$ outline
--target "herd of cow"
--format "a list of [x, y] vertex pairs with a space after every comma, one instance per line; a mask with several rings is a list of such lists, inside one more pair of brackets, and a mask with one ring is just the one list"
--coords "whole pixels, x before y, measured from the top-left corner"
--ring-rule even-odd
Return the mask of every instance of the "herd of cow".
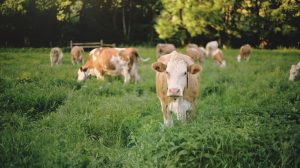
[[[196, 114], [196, 101], [199, 96], [199, 74], [202, 69], [201, 64], [203, 64], [206, 58], [210, 57], [221, 67], [225, 67], [226, 63], [223, 52], [218, 46], [217, 41], [210, 41], [205, 47], [199, 47], [195, 44], [188, 44], [186, 48], [186, 55], [178, 52], [173, 44], [157, 44], [156, 48], [157, 56], [156, 62], [152, 64], [152, 68], [156, 73], [156, 92], [161, 104], [161, 108], [163, 113], [164, 125], [171, 127], [173, 124], [171, 113], [172, 111], [177, 117], [177, 119], [184, 122], [193, 118]], [[102, 79], [103, 81], [105, 75], [119, 76], [123, 76], [125, 85], [131, 81], [137, 84], [140, 80], [137, 66], [139, 61], [146, 61], [149, 59], [144, 59], [140, 57], [136, 48], [96, 48], [90, 51], [88, 58], [84, 64], [84, 48], [76, 46], [71, 49], [71, 60], [72, 64], [83, 64], [78, 71], [78, 81], [84, 81], [90, 76], [94, 76], [98, 79]], [[62, 63], [63, 54], [62, 50], [56, 47], [51, 49], [50, 56], [51, 66]], [[237, 61], [245, 60], [249, 60], [251, 52], [251, 46], [247, 44], [242, 46], [241, 46], [239, 55], [237, 57]], [[298, 73], [300, 68], [300, 61], [298, 64], [291, 67], [289, 80], [294, 80]]]

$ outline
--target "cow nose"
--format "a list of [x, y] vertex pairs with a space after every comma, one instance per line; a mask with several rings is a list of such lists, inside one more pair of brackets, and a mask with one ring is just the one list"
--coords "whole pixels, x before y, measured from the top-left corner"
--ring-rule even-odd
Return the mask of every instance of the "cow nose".
[[177, 88], [170, 88], [169, 91], [172, 95], [178, 95], [180, 90]]

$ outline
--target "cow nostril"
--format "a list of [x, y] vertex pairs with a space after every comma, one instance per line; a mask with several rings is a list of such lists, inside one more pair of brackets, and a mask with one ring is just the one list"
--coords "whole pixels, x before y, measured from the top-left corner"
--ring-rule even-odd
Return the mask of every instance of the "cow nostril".
[[174, 94], [178, 94], [180, 90], [176, 88], [171, 88], [170, 87], [169, 92]]

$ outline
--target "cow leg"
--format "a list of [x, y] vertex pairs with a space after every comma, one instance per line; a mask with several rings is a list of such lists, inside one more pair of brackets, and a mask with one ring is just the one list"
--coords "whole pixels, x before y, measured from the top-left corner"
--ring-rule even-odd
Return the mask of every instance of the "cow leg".
[[247, 61], [249, 61], [250, 57], [251, 56], [247, 55], [246, 60]]
[[50, 60], [51, 66], [53, 66], [54, 62], [53, 58], [50, 56]]
[[161, 101], [160, 100], [161, 104], [162, 111], [163, 113], [164, 123], [166, 126], [171, 127], [173, 126], [173, 122], [170, 112], [168, 108], [168, 105], [165, 103]]
[[135, 84], [136, 84], [140, 81], [140, 77], [137, 70], [136, 64], [132, 64], [134, 65], [132, 66], [130, 75], [133, 77]]
[[71, 60], [73, 65], [75, 65], [75, 59], [73, 57], [72, 60]]
[[130, 79], [130, 75], [128, 66], [124, 66], [123, 68], [123, 72], [122, 73], [124, 77], [124, 82], [125, 84], [129, 83]]

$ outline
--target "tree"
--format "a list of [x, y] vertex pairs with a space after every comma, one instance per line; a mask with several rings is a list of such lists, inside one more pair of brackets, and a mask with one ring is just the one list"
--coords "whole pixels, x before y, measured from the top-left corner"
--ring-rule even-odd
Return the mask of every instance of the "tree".
[[211, 39], [218, 38], [221, 43], [229, 42], [231, 38], [244, 38], [245, 36], [262, 41], [271, 41], [272, 38], [280, 36], [282, 37], [286, 37], [292, 34], [299, 35], [298, 25], [300, 24], [299, 19], [300, 14], [299, 9], [299, 3], [295, 0], [244, 0], [240, 1], [230, 0], [218, 0], [212, 1], [200, 0], [162, 0], [163, 7], [156, 22], [155, 29], [161, 39], [169, 39], [173, 37], [177, 37], [179, 41], [185, 41], [189, 34], [192, 37], [202, 35], [210, 37]]
[[[201, 0], [203, 1], [195, 0], [162, 0], [163, 8], [158, 18], [156, 23], [155, 28], [161, 39], [167, 39], [172, 37], [179, 33], [180, 35], [180, 31], [185, 31], [192, 37], [199, 35], [205, 35], [221, 39], [224, 33], [233, 35], [238, 36], [239, 34], [232, 28], [230, 23], [231, 17], [230, 15], [234, 4], [234, 0], [221, 0], [209, 1]], [[184, 41], [187, 36], [186, 33], [181, 34], [180, 41]]]

